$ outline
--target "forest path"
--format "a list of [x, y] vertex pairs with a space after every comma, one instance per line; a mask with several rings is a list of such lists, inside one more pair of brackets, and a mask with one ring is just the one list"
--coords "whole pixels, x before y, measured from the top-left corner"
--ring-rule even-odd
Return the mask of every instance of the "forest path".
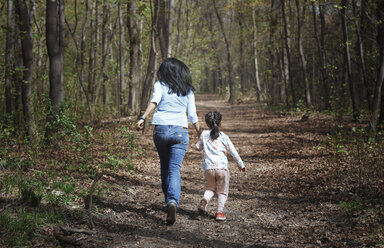
[[172, 226], [165, 226], [165, 211], [161, 189], [159, 163], [158, 157], [152, 139], [152, 130], [148, 130], [144, 136], [138, 140], [143, 149], [142, 161], [136, 167], [138, 172], [112, 179], [117, 185], [106, 199], [98, 204], [103, 207], [95, 224], [103, 229], [98, 240], [106, 247], [326, 247], [350, 247], [356, 244], [353, 240], [347, 239], [348, 228], [334, 217], [333, 194], [327, 187], [327, 172], [321, 165], [327, 158], [318, 151], [319, 140], [325, 137], [330, 128], [329, 118], [322, 116], [311, 116], [310, 121], [300, 122], [300, 117], [290, 116], [280, 118], [275, 114], [266, 112], [256, 105], [246, 104], [232, 106], [214, 95], [200, 95], [196, 100], [199, 118], [205, 129], [204, 116], [208, 110], [219, 110], [223, 116], [223, 124], [221, 130], [230, 137], [248, 169], [246, 173], [239, 172], [232, 158], [229, 165], [231, 173], [229, 197], [224, 210], [227, 216], [226, 222], [215, 222], [216, 196], [210, 203], [210, 217], [197, 215], [197, 206], [204, 192], [203, 171], [201, 167], [201, 154], [194, 149], [197, 139], [194, 129], [190, 128], [190, 144], [182, 166], [182, 192], [176, 223]]

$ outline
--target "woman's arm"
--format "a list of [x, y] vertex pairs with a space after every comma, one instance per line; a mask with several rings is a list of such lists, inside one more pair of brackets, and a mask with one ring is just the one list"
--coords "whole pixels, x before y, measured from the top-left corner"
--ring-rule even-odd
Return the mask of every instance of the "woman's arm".
[[200, 138], [201, 132], [199, 121], [198, 121], [192, 125], [194, 126], [194, 127], [198, 136], [198, 138]]
[[[146, 119], [149, 114], [157, 107], [157, 104], [154, 102], [150, 102], [147, 107], [144, 113], [141, 117], [145, 119]], [[138, 130], [142, 130], [144, 126], [144, 121], [145, 120], [141, 119], [136, 123], [136, 129]]]

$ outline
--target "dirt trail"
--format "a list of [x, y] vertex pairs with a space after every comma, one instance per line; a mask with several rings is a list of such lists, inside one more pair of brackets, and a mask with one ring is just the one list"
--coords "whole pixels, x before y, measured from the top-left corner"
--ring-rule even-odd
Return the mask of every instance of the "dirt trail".
[[194, 149], [197, 138], [192, 127], [190, 130], [190, 145], [182, 167], [182, 193], [176, 223], [172, 226], [165, 226], [165, 211], [161, 189], [158, 157], [152, 139], [152, 130], [148, 130], [147, 134], [139, 141], [143, 149], [142, 161], [138, 163], [137, 172], [117, 178], [107, 177], [114, 185], [110, 193], [95, 204], [101, 207], [95, 224], [99, 229], [98, 246], [113, 247], [333, 247], [350, 247], [357, 246], [355, 241], [348, 238], [348, 227], [333, 217], [332, 203], [334, 192], [326, 188], [326, 175], [320, 164], [326, 159], [315, 149], [319, 141], [329, 130], [329, 118], [318, 116], [311, 117], [309, 121], [300, 122], [298, 117], [291, 116], [280, 118], [275, 114], [265, 112], [254, 105], [246, 104], [231, 106], [215, 96], [197, 96], [198, 114], [201, 122], [207, 110], [219, 110], [223, 116], [223, 124], [222, 129], [231, 139], [248, 168], [246, 173], [239, 172], [233, 160], [230, 159], [231, 176], [229, 197], [225, 209], [227, 221], [217, 223], [214, 219], [216, 197], [210, 204], [210, 217], [199, 216], [196, 210], [203, 193], [203, 172], [201, 168], [201, 154]]

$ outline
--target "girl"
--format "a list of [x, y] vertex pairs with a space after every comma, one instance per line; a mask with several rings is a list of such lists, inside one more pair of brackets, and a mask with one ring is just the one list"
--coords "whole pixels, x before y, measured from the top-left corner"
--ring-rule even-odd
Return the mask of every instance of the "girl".
[[215, 112], [208, 112], [205, 116], [205, 121], [207, 125], [211, 130], [204, 130], [201, 135], [196, 145], [197, 149], [203, 152], [202, 166], [205, 171], [205, 185], [206, 189], [203, 198], [200, 203], [199, 208], [199, 212], [207, 214], [209, 201], [210, 201], [216, 192], [218, 196], [218, 202], [216, 216], [216, 220], [222, 221], [227, 219], [223, 212], [224, 206], [227, 199], [229, 187], [229, 178], [230, 176], [228, 168], [227, 152], [229, 151], [238, 164], [239, 170], [245, 172], [246, 169], [239, 155], [228, 136], [218, 130], [222, 123], [222, 117], [219, 112], [213, 111]]
[[190, 121], [193, 125], [198, 135], [200, 135], [200, 128], [196, 111], [195, 100], [190, 72], [187, 66], [181, 61], [174, 58], [168, 58], [160, 65], [157, 75], [159, 81], [155, 83], [152, 98], [144, 113], [136, 124], [138, 130], [143, 129], [145, 120], [152, 111], [156, 108], [151, 124], [155, 125], [153, 136], [154, 141], [160, 160], [162, 189], [167, 207], [167, 214], [166, 221], [167, 225], [173, 225], [176, 219], [176, 211], [179, 205], [181, 186], [180, 170], [187, 147], [189, 143], [187, 112]]

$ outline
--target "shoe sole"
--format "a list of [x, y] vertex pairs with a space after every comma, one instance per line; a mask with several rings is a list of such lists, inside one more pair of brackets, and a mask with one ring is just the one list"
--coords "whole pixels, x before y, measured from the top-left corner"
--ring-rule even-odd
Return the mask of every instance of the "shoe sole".
[[225, 221], [227, 219], [225, 218], [216, 218], [216, 221]]
[[174, 203], [173, 202], [169, 204], [168, 207], [167, 219], [166, 220], [167, 225], [173, 225], [175, 223], [176, 217], [176, 207]]

